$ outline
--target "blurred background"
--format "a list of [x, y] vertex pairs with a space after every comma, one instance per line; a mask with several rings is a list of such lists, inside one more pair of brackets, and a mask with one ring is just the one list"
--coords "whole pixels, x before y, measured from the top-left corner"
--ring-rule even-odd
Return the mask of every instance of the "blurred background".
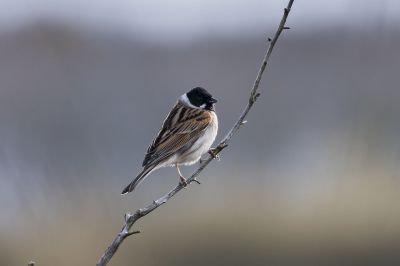
[[[243, 108], [267, 47], [267, 37], [272, 37], [287, 1], [260, 0], [182, 1], [129, 0], [99, 1], [64, 0], [0, 0], [0, 265], [25, 265], [32, 259], [39, 265], [94, 265], [122, 226], [124, 213], [143, 207], [175, 186], [178, 180], [174, 169], [157, 170], [132, 194], [121, 196], [120, 192], [140, 170], [143, 155], [178, 96], [195, 86], [205, 86], [219, 101], [217, 107], [220, 123], [219, 141], [233, 124]], [[399, 88], [400, 50], [400, 5], [397, 0], [363, 1], [336, 1], [296, 0], [288, 20], [291, 30], [284, 32], [273, 53], [268, 70], [261, 83], [261, 97], [248, 117], [248, 121], [221, 156], [221, 161], [212, 163], [200, 176], [201, 185], [192, 185], [156, 211], [142, 219], [133, 228], [142, 234], [130, 237], [112, 259], [111, 265], [400, 265], [400, 92]], [[197, 167], [185, 167], [182, 171], [188, 176]]]

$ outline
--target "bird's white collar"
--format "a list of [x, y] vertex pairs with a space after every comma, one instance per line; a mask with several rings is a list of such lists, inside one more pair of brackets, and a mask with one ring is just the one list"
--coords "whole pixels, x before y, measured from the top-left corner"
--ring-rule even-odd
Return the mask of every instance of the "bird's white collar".
[[199, 107], [193, 105], [188, 98], [186, 93], [184, 94], [179, 97], [179, 101], [184, 104], [192, 108], [198, 109], [202, 109], [201, 110], [205, 108], [206, 104], [204, 104]]

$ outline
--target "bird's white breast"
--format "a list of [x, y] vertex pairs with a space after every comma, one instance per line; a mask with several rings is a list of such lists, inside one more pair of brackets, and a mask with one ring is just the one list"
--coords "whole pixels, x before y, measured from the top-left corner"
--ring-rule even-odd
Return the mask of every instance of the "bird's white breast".
[[204, 134], [195, 142], [188, 152], [188, 153], [190, 152], [191, 153], [187, 155], [182, 157], [181, 160], [183, 160], [179, 163], [185, 165], [189, 165], [193, 164], [199, 160], [201, 156], [207, 152], [210, 148], [213, 143], [214, 142], [217, 135], [218, 127], [218, 119], [214, 111], [210, 112], [212, 118], [210, 123], [205, 130]]

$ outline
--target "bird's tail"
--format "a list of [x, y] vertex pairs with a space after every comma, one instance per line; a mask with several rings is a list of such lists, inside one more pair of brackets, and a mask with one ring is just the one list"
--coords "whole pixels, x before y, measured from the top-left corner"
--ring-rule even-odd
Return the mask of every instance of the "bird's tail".
[[148, 168], [144, 168], [142, 172], [127, 186], [124, 188], [121, 194], [124, 195], [133, 191], [154, 169], [154, 167], [146, 167]]

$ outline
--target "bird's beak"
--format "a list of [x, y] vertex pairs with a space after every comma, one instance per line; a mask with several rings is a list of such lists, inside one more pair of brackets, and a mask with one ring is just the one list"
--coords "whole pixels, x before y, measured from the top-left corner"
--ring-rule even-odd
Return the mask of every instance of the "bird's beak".
[[211, 98], [210, 101], [210, 103], [214, 103], [213, 104], [217, 102], [217, 100], [213, 98]]

